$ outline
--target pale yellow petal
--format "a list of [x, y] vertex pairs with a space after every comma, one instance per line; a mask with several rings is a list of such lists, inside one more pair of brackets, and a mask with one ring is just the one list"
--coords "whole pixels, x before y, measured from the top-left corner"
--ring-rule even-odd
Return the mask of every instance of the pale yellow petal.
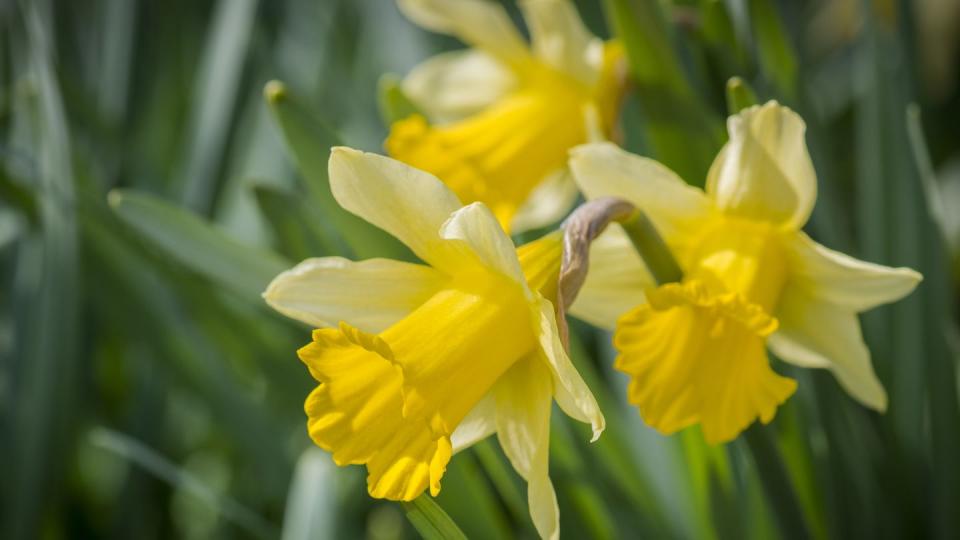
[[434, 266], [443, 266], [444, 249], [439, 236], [440, 227], [461, 205], [456, 196], [434, 176], [393, 159], [344, 147], [334, 147], [329, 162], [330, 187], [335, 198], [342, 207], [389, 233], [407, 245], [417, 256]]
[[578, 295], [570, 309], [571, 314], [601, 328], [613, 330], [619, 317], [645, 301], [644, 291], [655, 284], [652, 277], [627, 236], [619, 225], [612, 225], [590, 246], [590, 258], [588, 275]]
[[543, 356], [553, 375], [554, 387], [554, 397], [561, 409], [569, 416], [582, 422], [591, 424], [593, 435], [591, 442], [596, 441], [605, 428], [605, 419], [592, 393], [569, 358], [561, 342], [553, 305], [548, 300], [541, 298], [539, 303], [540, 311], [540, 345]]
[[458, 452], [493, 434], [496, 430], [496, 410], [494, 397], [492, 391], [477, 403], [458, 426], [450, 437], [454, 453]]
[[422, 27], [433, 31], [453, 35], [470, 45], [481, 49], [502, 61], [516, 63], [524, 61], [531, 57], [526, 43], [507, 13], [499, 3], [487, 0], [398, 0], [398, 6], [407, 17]]
[[808, 295], [800, 289], [788, 288], [782, 296], [777, 314], [780, 321], [780, 329], [769, 339], [769, 344], [774, 353], [784, 360], [805, 367], [822, 367], [830, 369], [842, 387], [854, 398], [868, 407], [881, 411], [887, 410], [887, 395], [872, 366], [870, 353], [863, 340], [859, 320], [854, 311]]
[[570, 166], [577, 183], [589, 199], [607, 196], [622, 198], [642, 209], [653, 222], [678, 259], [682, 260], [691, 238], [702, 228], [702, 222], [713, 214], [713, 205], [702, 191], [686, 184], [670, 170], [653, 160], [632, 154], [611, 143], [592, 143], [577, 147], [571, 151]]
[[507, 94], [517, 85], [516, 77], [509, 69], [489, 55], [479, 50], [469, 49], [438, 54], [416, 66], [403, 80], [402, 87], [404, 92], [433, 123], [442, 124], [459, 120], [479, 112]]
[[486, 206], [481, 203], [472, 203], [455, 212], [441, 228], [441, 236], [446, 240], [463, 245], [473, 256], [465, 259], [465, 264], [471, 265], [478, 262], [488, 269], [507, 277], [521, 286], [525, 290], [529, 289], [516, 253], [514, 244], [499, 225], [497, 220]]
[[357, 262], [338, 257], [309, 258], [291, 269], [280, 274], [272, 281], [263, 295], [268, 304], [281, 313], [315, 327], [335, 326], [342, 320], [366, 332], [379, 332], [408, 314], [434, 294], [445, 283], [445, 276], [427, 266], [384, 259], [373, 259]]
[[807, 294], [856, 312], [864, 311], [880, 305], [896, 301], [911, 293], [923, 278], [918, 272], [904, 267], [894, 268], [859, 260], [821, 245], [801, 232], [790, 239], [787, 245], [790, 258], [790, 285], [802, 290]]
[[600, 67], [595, 59], [601, 55], [602, 41], [593, 36], [585, 26], [574, 5], [568, 0], [523, 0], [520, 5], [531, 36], [533, 52], [542, 60], [554, 68], [567, 73], [588, 86], [593, 86], [598, 79]]
[[514, 233], [519, 233], [557, 223], [568, 214], [579, 196], [579, 191], [568, 169], [564, 168], [548, 175], [530, 194], [528, 198], [513, 217], [510, 230]]
[[804, 139], [806, 126], [803, 120], [792, 110], [773, 101], [746, 109], [728, 119], [729, 140], [711, 166], [707, 180], [707, 191], [721, 209], [729, 213], [779, 224], [787, 228], [798, 229], [806, 222], [815, 204], [817, 191], [816, 176]]
[[515, 469], [528, 483], [528, 501], [531, 517], [538, 532], [542, 538], [557, 538], [559, 533], [559, 514], [555, 495], [548, 473], [550, 415], [551, 410], [553, 386], [549, 369], [537, 355], [532, 355], [515, 364], [498, 382], [495, 392], [497, 433], [501, 447]]

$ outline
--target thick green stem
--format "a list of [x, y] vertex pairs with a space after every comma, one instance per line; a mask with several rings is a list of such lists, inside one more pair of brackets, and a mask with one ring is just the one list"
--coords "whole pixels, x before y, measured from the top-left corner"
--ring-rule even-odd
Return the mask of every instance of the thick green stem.
[[682, 271], [669, 248], [664, 241], [649, 218], [640, 210], [636, 210], [631, 216], [620, 223], [658, 285], [681, 281], [683, 277]]

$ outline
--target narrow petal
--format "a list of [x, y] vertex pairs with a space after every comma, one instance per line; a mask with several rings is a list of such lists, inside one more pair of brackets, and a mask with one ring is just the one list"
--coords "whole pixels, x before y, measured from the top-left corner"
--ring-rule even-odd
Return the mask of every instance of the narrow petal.
[[862, 261], [828, 248], [812, 240], [801, 232], [791, 238], [788, 244], [788, 252], [790, 256], [790, 283], [807, 294], [855, 312], [860, 312], [901, 299], [913, 291], [923, 278], [919, 273], [909, 268], [894, 268]]
[[651, 426], [666, 435], [699, 422], [707, 441], [713, 444], [730, 441], [757, 419], [767, 424], [772, 420], [777, 409], [796, 389], [796, 382], [777, 374], [770, 368], [763, 339], [776, 329], [777, 322], [756, 305], [747, 303], [736, 294], [712, 295], [701, 282], [691, 281], [664, 285], [648, 293], [648, 302], [627, 313], [619, 322], [614, 342], [619, 354], [614, 367], [632, 377], [627, 391], [629, 401], [638, 406], [642, 417]]
[[528, 47], [507, 13], [500, 4], [487, 0], [398, 0], [398, 4], [402, 12], [410, 19], [422, 27], [433, 31], [453, 35], [470, 45], [481, 49], [502, 61], [515, 64], [527, 60], [530, 56]]
[[573, 4], [568, 0], [525, 0], [520, 4], [530, 33], [534, 54], [554, 68], [567, 73], [589, 86], [593, 86], [599, 76], [600, 67], [597, 59], [602, 56], [602, 42], [588, 31]]
[[489, 55], [479, 50], [468, 49], [438, 54], [416, 66], [404, 79], [402, 85], [403, 91], [432, 122], [441, 124], [459, 120], [479, 112], [507, 94], [517, 85], [516, 77], [508, 68]]
[[588, 275], [570, 310], [571, 314], [591, 324], [609, 330], [613, 330], [619, 317], [645, 301], [644, 291], [656, 285], [653, 278], [627, 236], [618, 225], [613, 225], [592, 243], [590, 250], [590, 259]]
[[553, 305], [548, 300], [540, 298], [540, 346], [544, 357], [552, 372], [554, 384], [554, 397], [561, 408], [567, 415], [582, 422], [591, 424], [593, 435], [591, 442], [596, 441], [605, 428], [605, 419], [592, 393], [570, 360], [561, 342]]
[[868, 350], [863, 340], [859, 320], [855, 312], [849, 308], [836, 305], [819, 298], [808, 295], [802, 289], [788, 288], [782, 296], [778, 310], [781, 327], [769, 340], [769, 344], [774, 353], [785, 361], [805, 367], [818, 367], [830, 369], [842, 387], [853, 397], [868, 407], [885, 412], [887, 405], [887, 395], [873, 368]]
[[807, 221], [815, 203], [817, 190], [815, 173], [804, 139], [806, 125], [797, 113], [772, 101], [764, 105], [751, 107], [728, 119], [729, 140], [712, 165], [707, 177], [707, 191], [721, 209], [734, 214], [773, 222], [797, 230]]
[[549, 175], [530, 193], [529, 197], [513, 217], [511, 224], [511, 231], [518, 233], [542, 227], [556, 223], [567, 215], [579, 196], [579, 191], [568, 169], [564, 168]]
[[495, 400], [492, 392], [481, 399], [467, 415], [451, 435], [451, 440], [454, 454], [469, 447], [492, 434], [496, 431], [496, 415]]
[[498, 382], [495, 393], [497, 433], [501, 446], [514, 468], [528, 483], [528, 504], [535, 527], [542, 538], [557, 538], [559, 534], [559, 514], [555, 494], [548, 475], [549, 433], [553, 386], [550, 371], [538, 356], [533, 355], [516, 363]]
[[702, 191], [686, 184], [671, 171], [656, 161], [629, 153], [610, 143], [592, 143], [574, 148], [571, 153], [570, 165], [577, 183], [589, 199], [605, 196], [619, 197], [631, 202], [647, 214], [676, 255], [681, 260], [691, 237], [699, 231], [703, 220], [712, 215], [712, 204]]
[[445, 240], [460, 242], [474, 257], [468, 258], [469, 263], [478, 262], [486, 267], [511, 279], [527, 290], [527, 284], [513, 243], [500, 226], [497, 220], [486, 206], [481, 203], [474, 203], [457, 210], [441, 228], [441, 235]]
[[434, 176], [393, 159], [344, 147], [334, 147], [329, 162], [330, 185], [333, 195], [342, 207], [389, 233], [407, 245], [417, 256], [434, 266], [443, 267], [443, 248], [439, 236], [440, 227], [461, 205], [456, 196]]
[[408, 314], [434, 294], [445, 282], [444, 276], [430, 267], [384, 259], [373, 259], [357, 262], [338, 257], [308, 259], [279, 275], [272, 281], [263, 295], [269, 305], [285, 315], [315, 327], [329, 327], [345, 321], [366, 332], [376, 333], [388, 327]]

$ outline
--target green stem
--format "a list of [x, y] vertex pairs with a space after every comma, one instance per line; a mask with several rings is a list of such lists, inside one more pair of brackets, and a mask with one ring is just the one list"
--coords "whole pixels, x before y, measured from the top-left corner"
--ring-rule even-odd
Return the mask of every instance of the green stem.
[[620, 223], [658, 285], [682, 281], [683, 274], [671, 251], [657, 231], [654, 225], [643, 211], [638, 210]]
[[406, 514], [407, 518], [425, 540], [466, 540], [466, 537], [456, 524], [436, 502], [425, 492], [412, 501], [405, 501], [401, 502]]
[[765, 427], [756, 423], [742, 433], [752, 455], [763, 486], [780, 528], [783, 538], [790, 540], [805, 540], [810, 538], [810, 533], [799, 500], [780, 453]]

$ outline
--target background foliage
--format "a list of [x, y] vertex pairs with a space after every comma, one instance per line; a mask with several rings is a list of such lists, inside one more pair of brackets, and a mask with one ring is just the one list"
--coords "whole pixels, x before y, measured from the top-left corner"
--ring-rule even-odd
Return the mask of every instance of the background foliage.
[[[186, 537], [399, 538], [415, 535], [400, 505], [368, 499], [359, 468], [339, 469], [307, 440], [302, 404], [312, 382], [293, 352], [308, 339], [308, 330], [271, 313], [258, 296], [273, 275], [304, 257], [322, 255], [411, 257], [397, 243], [335, 207], [326, 186], [327, 148], [338, 141], [379, 152], [386, 131], [377, 111], [378, 78], [385, 72], [404, 73], [419, 60], [458, 43], [414, 28], [388, 0], [167, 0], [0, 0], [0, 411], [0, 538], [146, 538]], [[957, 537], [960, 525], [960, 422], [957, 399], [956, 249], [960, 243], [960, 106], [957, 47], [960, 4], [947, 1], [605, 0], [578, 4], [589, 26], [600, 35], [619, 34], [630, 52], [634, 90], [622, 117], [625, 147], [663, 160], [691, 183], [699, 183], [724, 137], [725, 85], [731, 76], [743, 77], [762, 99], [777, 98], [805, 116], [821, 195], [808, 231], [822, 243], [872, 261], [918, 268], [926, 280], [908, 300], [864, 315], [865, 333], [891, 401], [888, 415], [875, 415], [851, 401], [828, 374], [775, 366], [800, 381], [800, 389], [763, 432], [784, 457], [813, 537]], [[611, 371], [610, 336], [576, 323], [572, 353], [607, 414], [609, 427], [599, 443], [588, 446], [586, 428], [554, 414], [550, 465], [560, 500], [565, 537], [760, 538], [797, 533], [779, 526], [745, 442], [709, 448], [694, 429], [668, 438], [647, 429], [623, 399], [624, 377]], [[454, 458], [438, 503], [470, 537], [532, 536], [524, 487], [492, 440]]]

